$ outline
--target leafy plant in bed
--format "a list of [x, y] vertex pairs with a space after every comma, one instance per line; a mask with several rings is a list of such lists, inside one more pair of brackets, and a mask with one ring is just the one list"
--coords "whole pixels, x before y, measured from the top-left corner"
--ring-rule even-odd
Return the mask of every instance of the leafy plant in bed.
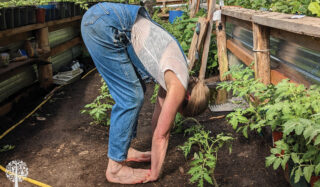
[[107, 86], [105, 82], [101, 78], [102, 85], [100, 89], [100, 95], [98, 95], [96, 99], [91, 103], [87, 104], [81, 112], [83, 114], [88, 114], [92, 117], [93, 121], [91, 124], [99, 124], [107, 126], [110, 125], [110, 114], [109, 112], [114, 104], [114, 102]]
[[197, 125], [195, 125], [185, 131], [185, 134], [192, 135], [180, 148], [183, 152], [186, 158], [191, 152], [192, 146], [197, 146], [198, 151], [194, 153], [193, 158], [190, 164], [191, 168], [187, 173], [191, 175], [190, 182], [193, 183], [198, 183], [198, 187], [203, 187], [205, 181], [210, 184], [215, 185], [213, 186], [218, 187], [217, 181], [214, 176], [214, 172], [218, 158], [218, 153], [219, 149], [223, 147], [224, 145], [228, 145], [231, 154], [231, 148], [233, 139], [230, 135], [218, 134], [216, 137], [212, 136], [211, 132], [204, 129], [205, 128], [194, 119], [190, 117], [183, 121], [190, 120], [190, 119], [196, 121]]
[[284, 170], [287, 163], [292, 161], [292, 166], [291, 177], [294, 177], [294, 183], [298, 183], [302, 175], [310, 183], [312, 175], [318, 176], [320, 171], [320, 87], [314, 85], [307, 89], [304, 85], [299, 85], [289, 82], [289, 80], [284, 80], [275, 86], [271, 85], [267, 86], [254, 79], [253, 69], [247, 68], [243, 68], [243, 66], [233, 66], [228, 73], [235, 79], [230, 83], [225, 82], [219, 85], [220, 88], [232, 91], [235, 96], [242, 97], [248, 102], [248, 108], [244, 109], [238, 109], [234, 112], [230, 113], [227, 117], [230, 123], [238, 132], [241, 131], [245, 137], [248, 137], [248, 130], [255, 130], [261, 133], [261, 129], [268, 126], [274, 131], [282, 132], [283, 136], [281, 140], [275, 142], [275, 147], [271, 149], [271, 154], [266, 160], [266, 166], [272, 165], [275, 170], [281, 165]]

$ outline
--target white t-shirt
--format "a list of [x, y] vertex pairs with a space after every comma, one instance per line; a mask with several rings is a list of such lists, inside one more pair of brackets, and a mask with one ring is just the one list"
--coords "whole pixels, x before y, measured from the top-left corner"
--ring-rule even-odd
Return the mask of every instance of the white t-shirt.
[[177, 43], [167, 31], [150, 21], [150, 20], [138, 15], [137, 19], [132, 28], [131, 39], [134, 50], [141, 62], [149, 73], [161, 86], [163, 88], [167, 90], [164, 78], [164, 74], [168, 69], [174, 72], [186, 90], [187, 89], [188, 81], [189, 77], [187, 63], [184, 57], [183, 53], [180, 49]]

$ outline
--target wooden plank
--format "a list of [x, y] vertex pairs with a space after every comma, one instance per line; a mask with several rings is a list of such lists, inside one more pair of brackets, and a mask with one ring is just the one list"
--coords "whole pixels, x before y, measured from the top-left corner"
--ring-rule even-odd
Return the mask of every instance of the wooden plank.
[[226, 16], [222, 15], [221, 17], [221, 21], [216, 22], [216, 27], [217, 41], [218, 55], [218, 59], [220, 76], [220, 80], [223, 81], [227, 80], [227, 76], [226, 78], [224, 75], [228, 70], [229, 69], [228, 66], [227, 47], [227, 40], [225, 27], [226, 25]]
[[270, 78], [270, 50], [269, 52], [270, 45], [269, 38], [270, 40], [269, 28], [253, 23], [253, 40], [255, 63], [254, 68], [255, 66], [255, 72], [256, 78], [260, 79], [262, 83], [266, 84], [270, 84], [271, 79]]
[[273, 28], [271, 28], [270, 31], [270, 35], [274, 37], [275, 38], [283, 39], [284, 40], [295, 43], [299, 45], [313, 50], [320, 51], [320, 38], [298, 34], [286, 31]]
[[216, 2], [216, 0], [210, 0], [210, 2], [207, 19], [209, 21], [208, 25], [207, 32], [205, 39], [204, 47], [203, 49], [202, 60], [201, 67], [199, 73], [199, 79], [204, 81], [205, 75], [207, 64], [209, 51], [211, 39], [213, 25], [213, 21], [212, 19], [215, 8]]
[[59, 45], [60, 46], [55, 47], [52, 49], [51, 50], [50, 56], [54, 56], [60, 53], [65, 51], [70, 48], [75, 46], [81, 43], [82, 41], [81, 37], [77, 37], [64, 43]]
[[78, 27], [80, 30], [81, 20], [75, 20], [77, 21], [69, 22], [61, 24], [54, 25], [49, 27], [49, 32], [51, 32], [65, 28], [70, 27]]
[[252, 30], [252, 22], [243, 20], [237, 18], [231, 17], [226, 17], [226, 22], [233, 24], [237, 26], [243, 27], [244, 28], [248, 30]]
[[299, 19], [290, 19], [293, 15], [274, 12], [270, 12], [270, 13], [262, 15], [254, 15], [252, 19], [255, 23], [262, 25], [279, 29], [295, 33], [300, 34], [317, 37], [320, 37], [320, 18], [310, 17], [306, 17]]
[[299, 19], [289, 19], [294, 15], [275, 12], [259, 11], [236, 7], [230, 7], [226, 6], [222, 8], [222, 14], [231, 17], [239, 19], [256, 23], [262, 25], [274, 28], [291, 32], [299, 34], [311, 36], [316, 37], [320, 37], [320, 18], [306, 16], [306, 17]]
[[[271, 70], [271, 83], [275, 85], [276, 85], [284, 79], [289, 79], [289, 77], [288, 77], [284, 74], [277, 70]], [[290, 79], [290, 82], [295, 83], [299, 84], [297, 82]]]
[[[39, 77], [40, 87], [46, 89], [53, 84], [53, 77], [52, 64], [48, 64], [44, 65], [39, 65]], [[39, 48], [45, 51], [50, 51], [49, 38], [49, 32], [48, 27], [46, 27], [38, 30], [37, 37]], [[48, 59], [44, 59], [48, 61], [50, 60]]]
[[250, 66], [254, 60], [254, 58], [252, 54], [252, 52], [245, 48], [241, 46], [236, 44], [234, 41], [234, 39], [228, 39], [227, 42], [227, 48], [238, 58], [245, 64], [248, 66]]
[[206, 19], [207, 18], [199, 18], [198, 22], [200, 23], [200, 30], [199, 37], [196, 32], [195, 30], [188, 54], [188, 58], [190, 62], [189, 66], [189, 70], [192, 70], [193, 66], [194, 67], [196, 60], [196, 58], [195, 54], [197, 49], [199, 53], [202, 46], [206, 35], [208, 23]]
[[0, 31], [0, 39], [3, 38], [4, 38], [21, 33], [30, 31], [52, 26], [66, 23], [76, 21], [81, 20], [82, 16], [74, 16], [76, 17], [65, 18], [60, 20], [56, 20], [44, 23], [34, 24], [20, 27], [6, 30], [2, 31]]
[[33, 63], [34, 59], [29, 59], [24, 61], [18, 62], [14, 62], [10, 63], [7, 67], [4, 67], [0, 68], [0, 80], [3, 78], [1, 77], [8, 73], [15, 70], [16, 69], [23, 66], [35, 64]]
[[17, 42], [23, 41], [32, 36], [32, 32], [30, 31], [31, 32], [26, 32], [17, 34], [13, 36], [11, 36], [4, 38], [0, 38], [0, 45], [3, 46], [9, 45], [9, 44]]

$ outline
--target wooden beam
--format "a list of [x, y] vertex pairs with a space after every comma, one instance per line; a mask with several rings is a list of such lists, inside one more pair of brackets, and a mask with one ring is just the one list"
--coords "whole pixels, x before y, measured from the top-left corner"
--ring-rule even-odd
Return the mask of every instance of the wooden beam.
[[[207, 31], [208, 22], [207, 22], [206, 18], [199, 17], [198, 21], [200, 24], [200, 30], [199, 37], [196, 32], [195, 30], [193, 37], [188, 54], [188, 58], [190, 62], [189, 66], [189, 70], [192, 70], [193, 66], [194, 67], [196, 60], [196, 53], [197, 51], [200, 52], [200, 50], [203, 44]], [[200, 57], [200, 54], [199, 55]]]
[[6, 30], [2, 31], [0, 31], [0, 39], [4, 38], [21, 33], [39, 29], [53, 26], [57, 25], [71, 22], [81, 20], [82, 16], [76, 16], [74, 17], [66, 18], [58, 20], [51, 21], [43, 23], [33, 24], [16, 28]]
[[63, 23], [63, 24], [54, 25], [49, 27], [49, 32], [51, 32], [65, 28], [70, 27], [76, 27], [80, 29], [81, 21], [82, 20], [75, 20], [77, 21]]
[[222, 8], [222, 14], [231, 17], [247, 21], [256, 23], [257, 24], [282, 30], [298, 34], [306, 35], [320, 38], [320, 23], [319, 18], [306, 16], [306, 17], [299, 19], [290, 19], [294, 15], [275, 12], [252, 10], [243, 8], [235, 7], [230, 7], [226, 6]]
[[245, 48], [241, 46], [236, 44], [234, 41], [234, 39], [228, 39], [227, 42], [227, 48], [238, 58], [245, 64], [248, 66], [250, 66], [254, 60], [254, 58], [252, 54], [252, 52]]
[[270, 35], [274, 37], [275, 38], [283, 39], [284, 40], [295, 43], [299, 45], [313, 50], [320, 51], [320, 38], [313, 37], [311, 36], [307, 36], [302, 34], [298, 34], [286, 31], [273, 28], [271, 28], [270, 31]]
[[199, 79], [204, 81], [205, 75], [207, 64], [209, 51], [211, 39], [213, 24], [214, 24], [212, 19], [214, 11], [215, 11], [216, 0], [210, 0], [210, 2], [209, 6], [207, 19], [208, 23], [207, 33], [205, 39], [205, 41], [203, 49], [201, 67], [199, 73]]
[[228, 71], [229, 67], [227, 53], [227, 42], [225, 26], [226, 26], [226, 16], [222, 15], [221, 17], [221, 21], [217, 21], [216, 24], [217, 43], [218, 53], [219, 70], [220, 74], [220, 80], [223, 81], [228, 80], [226, 79], [228, 78], [223, 75]]
[[[40, 87], [44, 88], [45, 89], [49, 88], [49, 86], [51, 86], [53, 82], [53, 77], [52, 64], [48, 64], [44, 65], [39, 65], [39, 77]], [[49, 38], [49, 32], [48, 27], [46, 27], [38, 30], [37, 37], [39, 48], [43, 50], [44, 51], [50, 51]], [[49, 59], [45, 59], [43, 60], [49, 61]]]
[[253, 36], [254, 50], [253, 48], [255, 60], [255, 66], [254, 64], [255, 70], [256, 78], [260, 79], [264, 84], [270, 84], [271, 79], [270, 78], [270, 50], [269, 52], [270, 46], [270, 41], [269, 43], [270, 35], [269, 28], [253, 23]]
[[13, 36], [11, 36], [4, 38], [0, 38], [0, 44], [1, 46], [5, 46], [10, 44], [12, 43], [24, 41], [28, 38], [32, 36], [32, 32], [30, 31], [31, 32], [26, 32], [17, 34]]
[[252, 20], [257, 24], [266, 26], [283, 30], [295, 33], [300, 34], [316, 37], [320, 37], [320, 19], [315, 17], [306, 17], [299, 19], [289, 19], [294, 15], [291, 15], [280, 13], [275, 12], [271, 12], [267, 14], [263, 14], [259, 15], [259, 14], [253, 16]]
[[82, 41], [81, 37], [77, 37], [64, 43], [59, 45], [60, 46], [55, 47], [52, 49], [51, 50], [50, 56], [54, 56], [60, 53], [65, 51], [70, 48], [75, 46], [81, 43]]

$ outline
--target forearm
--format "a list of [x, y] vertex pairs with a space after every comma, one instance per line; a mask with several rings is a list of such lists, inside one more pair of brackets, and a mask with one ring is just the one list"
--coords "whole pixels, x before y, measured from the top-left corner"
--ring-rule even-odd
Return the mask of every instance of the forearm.
[[170, 130], [173, 124], [178, 108], [180, 105], [182, 101], [184, 94], [185, 93], [181, 93], [179, 97], [179, 92], [178, 92], [174, 90], [172, 92], [168, 92], [163, 104], [162, 107], [158, 120], [157, 125], [153, 134], [152, 142], [151, 157], [151, 177], [155, 180], [159, 177], [161, 170], [165, 157], [168, 145], [170, 133]]

